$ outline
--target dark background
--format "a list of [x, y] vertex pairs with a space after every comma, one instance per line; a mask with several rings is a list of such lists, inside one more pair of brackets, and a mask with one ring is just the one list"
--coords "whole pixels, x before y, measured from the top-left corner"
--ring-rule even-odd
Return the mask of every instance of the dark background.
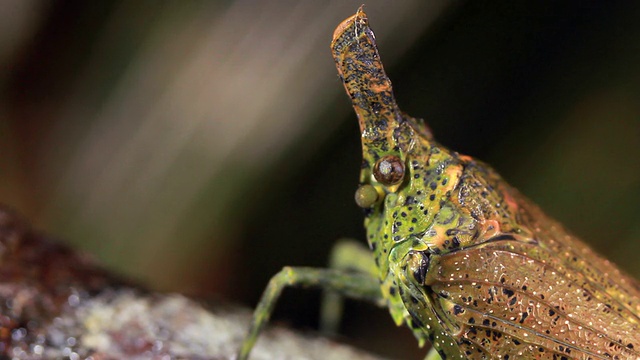
[[[286, 265], [323, 266], [334, 240], [343, 237], [364, 239], [361, 213], [353, 201], [361, 158], [357, 122], [335, 73], [328, 46], [334, 26], [357, 9], [359, 2], [182, 2], [9, 1], [4, 5], [5, 35], [0, 41], [0, 201], [18, 210], [38, 227], [91, 254], [114, 270], [159, 290], [180, 292], [253, 306], [270, 276]], [[640, 161], [640, 6], [634, 2], [503, 2], [461, 1], [399, 4], [371, 1], [366, 8], [401, 109], [414, 116], [424, 117], [441, 143], [492, 164], [510, 182], [591, 245], [631, 273], [640, 276]], [[345, 338], [361, 346], [397, 358], [422, 358], [409, 331], [395, 328], [385, 310], [349, 302], [344, 327]], [[310, 330], [317, 325], [319, 292], [288, 289], [279, 304], [275, 318]]]

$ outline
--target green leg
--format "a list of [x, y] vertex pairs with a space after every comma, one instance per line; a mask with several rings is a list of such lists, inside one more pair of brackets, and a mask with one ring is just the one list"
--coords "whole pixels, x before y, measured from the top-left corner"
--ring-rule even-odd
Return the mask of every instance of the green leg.
[[[329, 265], [331, 269], [346, 271], [352, 273], [367, 274], [376, 280], [378, 270], [371, 254], [371, 251], [361, 243], [351, 239], [344, 239], [337, 242], [333, 248], [330, 256]], [[341, 295], [332, 289], [327, 288], [324, 292], [321, 304], [320, 323], [320, 330], [326, 333], [337, 333], [342, 315], [343, 311], [343, 299]], [[384, 306], [383, 298], [379, 297], [376, 302], [377, 305]], [[377, 286], [379, 289], [379, 282]]]
[[441, 358], [439, 354], [436, 350], [435, 348], [431, 348], [431, 350], [430, 350], [425, 358], [425, 360], [441, 360]]
[[283, 289], [288, 286], [319, 287], [326, 289], [331, 289], [347, 297], [375, 302], [378, 302], [381, 297], [378, 281], [367, 274], [357, 273], [349, 273], [341, 270], [298, 267], [284, 267], [279, 273], [272, 277], [255, 310], [248, 334], [243, 343], [237, 360], [246, 360], [260, 333], [268, 321], [277, 301]]

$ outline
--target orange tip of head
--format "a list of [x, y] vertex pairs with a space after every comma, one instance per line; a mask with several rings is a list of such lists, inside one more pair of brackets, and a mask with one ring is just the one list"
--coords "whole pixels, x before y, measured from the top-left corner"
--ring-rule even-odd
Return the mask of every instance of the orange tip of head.
[[342, 35], [347, 28], [353, 24], [358, 21], [367, 20], [367, 16], [364, 10], [364, 5], [361, 5], [355, 14], [347, 18], [340, 23], [335, 29], [333, 34], [332, 41], [334, 41]]

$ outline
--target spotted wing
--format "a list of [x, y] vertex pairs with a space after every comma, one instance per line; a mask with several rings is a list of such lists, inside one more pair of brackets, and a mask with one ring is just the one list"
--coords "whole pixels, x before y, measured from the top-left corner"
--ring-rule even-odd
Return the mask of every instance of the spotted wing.
[[457, 334], [452, 334], [469, 359], [495, 358], [576, 359], [623, 359], [640, 358], [640, 320], [637, 309], [636, 287], [624, 288], [631, 280], [620, 274], [616, 279], [601, 271], [603, 259], [590, 253], [586, 259], [579, 252], [555, 242], [520, 241], [509, 236], [499, 236], [502, 240], [488, 241], [477, 246], [434, 257], [430, 265], [425, 294], [445, 323], [457, 324]]

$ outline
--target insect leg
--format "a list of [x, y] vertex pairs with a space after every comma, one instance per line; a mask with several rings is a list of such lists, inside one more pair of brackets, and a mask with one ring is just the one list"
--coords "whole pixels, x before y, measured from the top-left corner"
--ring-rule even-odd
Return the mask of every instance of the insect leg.
[[[352, 239], [342, 239], [336, 243], [331, 252], [329, 263], [329, 267], [333, 269], [347, 271], [353, 273], [369, 274], [373, 278], [377, 278], [377, 268], [369, 249], [360, 242]], [[321, 303], [320, 322], [320, 328], [322, 332], [329, 333], [336, 333], [339, 327], [340, 320], [343, 312], [343, 297], [338, 293], [329, 289], [325, 289]], [[385, 306], [381, 296], [375, 303], [380, 306]], [[379, 287], [378, 282], [375, 286]]]
[[379, 283], [376, 279], [367, 274], [359, 273], [351, 273], [339, 270], [303, 267], [285, 267], [277, 274], [271, 278], [254, 312], [251, 324], [238, 356], [238, 360], [246, 360], [260, 333], [268, 321], [282, 290], [286, 287], [320, 287], [324, 289], [331, 289], [347, 297], [375, 302], [381, 298]]

